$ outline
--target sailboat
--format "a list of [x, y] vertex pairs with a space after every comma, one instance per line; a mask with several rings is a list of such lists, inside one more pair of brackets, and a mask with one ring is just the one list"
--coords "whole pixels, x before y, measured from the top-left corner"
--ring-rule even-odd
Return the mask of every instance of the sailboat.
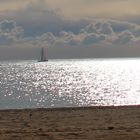
[[41, 47], [41, 53], [40, 58], [38, 62], [45, 62], [49, 60], [46, 58], [46, 54], [43, 47], [42, 49]]

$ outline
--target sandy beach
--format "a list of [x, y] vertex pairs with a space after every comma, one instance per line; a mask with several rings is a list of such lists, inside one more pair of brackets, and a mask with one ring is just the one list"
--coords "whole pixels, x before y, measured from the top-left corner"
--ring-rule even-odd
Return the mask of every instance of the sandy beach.
[[123, 106], [121, 107], [97, 107], [75, 108], [70, 108], [48, 109], [32, 109], [10, 110], [0, 110], [0, 140], [69, 140], [67, 139], [74, 140], [140, 140], [140, 106]]

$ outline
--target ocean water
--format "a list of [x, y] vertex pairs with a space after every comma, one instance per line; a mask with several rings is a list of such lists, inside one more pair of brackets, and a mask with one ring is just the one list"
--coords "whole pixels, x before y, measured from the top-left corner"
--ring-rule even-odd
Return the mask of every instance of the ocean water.
[[140, 104], [140, 59], [84, 59], [82, 60], [51, 60], [47, 62], [28, 61], [8, 62], [0, 62], [0, 109], [27, 108], [39, 108], [66, 107], [89, 106], [98, 106], [135, 105]]

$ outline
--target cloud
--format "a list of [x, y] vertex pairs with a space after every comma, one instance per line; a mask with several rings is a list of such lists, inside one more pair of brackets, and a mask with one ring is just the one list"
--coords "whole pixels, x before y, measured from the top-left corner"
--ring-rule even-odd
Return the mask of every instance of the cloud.
[[[94, 53], [95, 56], [97, 52], [104, 52], [105, 48], [109, 48], [106, 54], [110, 52], [109, 49], [113, 52], [114, 50], [113, 46], [117, 46], [118, 48], [125, 47], [125, 49], [130, 45], [134, 46], [137, 45], [138, 47], [138, 42], [140, 42], [140, 26], [137, 24], [117, 20], [105, 19], [99, 19], [89, 20], [85, 19], [81, 20], [69, 20], [62, 16], [61, 13], [56, 10], [51, 9], [47, 4], [45, 0], [40, 1], [38, 0], [33, 1], [25, 7], [18, 10], [14, 12], [8, 13], [7, 20], [1, 18], [0, 27], [0, 44], [6, 48], [8, 46], [16, 46], [18, 49], [18, 46], [25, 48], [29, 48], [38, 49], [43, 46], [48, 46], [49, 52], [53, 52], [56, 56], [59, 51], [59, 58], [61, 55], [67, 57], [67, 54], [70, 58], [70, 55], [73, 56], [79, 55], [80, 57], [84, 56], [85, 48], [90, 49], [86, 51], [88, 52], [86, 55], [87, 57], [90, 52], [92, 57], [92, 51], [96, 51]], [[79, 50], [83, 49], [81, 55]], [[117, 52], [121, 52], [121, 48], [120, 50]], [[99, 48], [96, 47], [99, 46]], [[1, 50], [1, 45], [0, 48]]]
[[9, 20], [11, 21], [5, 20], [1, 22], [0, 23], [0, 44], [9, 44], [17, 41], [21, 39], [24, 33], [23, 29], [21, 27], [17, 26], [15, 21]]
[[[99, 32], [102, 34], [113, 35], [114, 32], [112, 28], [110, 23], [108, 22], [106, 22], [102, 24], [101, 25], [99, 29]], [[96, 26], [96, 25], [95, 24], [95, 26]], [[98, 27], [98, 26], [97, 25], [97, 27]]]
[[83, 43], [86, 45], [86, 44], [90, 44], [99, 43], [105, 41], [103, 42], [107, 44], [118, 45], [126, 45], [132, 43], [136, 43], [137, 39], [138, 41], [140, 37], [140, 26], [136, 24], [122, 21], [112, 20], [98, 20], [94, 21], [90, 24], [86, 26], [80, 30], [80, 33], [85, 35]]
[[107, 21], [109, 22], [114, 32], [121, 32], [127, 30], [132, 30], [136, 28], [137, 27], [139, 27], [139, 25], [129, 22], [125, 21], [111, 20]]
[[48, 33], [45, 33], [38, 37], [35, 38], [38, 39], [42, 41], [48, 41], [53, 42], [51, 41], [55, 40], [55, 36], [50, 32], [46, 32]]
[[108, 22], [110, 21], [103, 21], [105, 20], [99, 21], [98, 20], [88, 25], [83, 29], [82, 28], [80, 32], [83, 33], [85, 32], [88, 33], [103, 34], [112, 35], [114, 33], [113, 28], [112, 28], [110, 23]]
[[[57, 44], [64, 46], [72, 46], [76, 45], [81, 46], [85, 45], [85, 46], [103, 43], [108, 44], [121, 44], [126, 45], [131, 42], [136, 42], [140, 37], [140, 27], [139, 25], [126, 22], [119, 21], [113, 20], [96, 20], [87, 22], [79, 21], [79, 22], [64, 20], [61, 22], [63, 26], [60, 26], [56, 29], [61, 29], [57, 31], [53, 29], [57, 26], [56, 24], [57, 22], [55, 24], [47, 23], [49, 22], [45, 21], [42, 23], [38, 24], [37, 29], [32, 31], [33, 27], [28, 29], [28, 28], [24, 26], [20, 26], [23, 24], [17, 24], [16, 21], [10, 20], [4, 20], [0, 22], [0, 30], [1, 42], [5, 43], [7, 38], [7, 42], [22, 41], [22, 42], [26, 41], [31, 43], [32, 42], [39, 42], [39, 44], [46, 44], [46, 43], [50, 46], [59, 45]], [[73, 31], [79, 24], [79, 28], [76, 33]], [[51, 27], [49, 26], [53, 27], [48, 30], [45, 29], [49, 27]], [[32, 33], [27, 35], [27, 31], [28, 32]], [[53, 17], [56, 21], [58, 17], [56, 19]]]
[[99, 34], [92, 33], [87, 35], [86, 34], [85, 38], [84, 38], [82, 43], [85, 45], [95, 45], [93, 44], [98, 43], [106, 39], [106, 36], [102, 34], [99, 35]]
[[[8, 19], [16, 21], [16, 23], [24, 28], [24, 35], [29, 36], [36, 36], [41, 35], [47, 32], [51, 32], [56, 35], [57, 35], [63, 30], [67, 32], [70, 31], [74, 33], [74, 34], [78, 34], [81, 29], [81, 32], [95, 33], [106, 34], [113, 34], [113, 32], [118, 32], [124, 30], [126, 30], [138, 25], [131, 24], [127, 22], [122, 22], [110, 20], [111, 21], [103, 20], [98, 20], [94, 19], [92, 24], [90, 24], [90, 20], [78, 20], [74, 21], [69, 18], [69, 20], [65, 17], [61, 11], [64, 9], [60, 8], [62, 9], [57, 9], [57, 7], [55, 7], [56, 4], [62, 6], [63, 4], [70, 3], [69, 7], [70, 6], [74, 4], [73, 3], [66, 0], [62, 2], [58, 1], [40, 0], [30, 0], [26, 6], [25, 6], [12, 12], [11, 11], [7, 13], [8, 12], [3, 13], [6, 15], [0, 17], [2, 18], [0, 19], [5, 19], [4, 16]], [[79, 0], [75, 2], [76, 6], [78, 3], [82, 5], [87, 5], [91, 4], [92, 5], [97, 3], [99, 4], [104, 1], [84, 1]], [[112, 3], [111, 1], [107, 1], [107, 3]], [[66, 4], [64, 8], [68, 6]], [[81, 9], [80, 12], [82, 12]], [[93, 11], [92, 14], [94, 13]]]
[[131, 43], [136, 41], [136, 37], [132, 34], [133, 33], [127, 30], [125, 31], [124, 31], [118, 35], [116, 40], [113, 42], [116, 44], [126, 44]]
[[81, 40], [77, 38], [73, 38], [69, 40], [68, 39], [67, 44], [70, 46], [77, 46], [81, 45]]
[[0, 44], [8, 44], [6, 45], [11, 44], [16, 41], [16, 37], [12, 36], [9, 34], [0, 34]]
[[[140, 28], [139, 24], [135, 24], [128, 21], [138, 21], [135, 23], [140, 23], [138, 19], [140, 15], [139, 5], [140, 3], [138, 0], [119, 0], [115, 1], [109, 0], [70, 0], [26, 0], [22, 1], [14, 0], [1, 0], [0, 3], [0, 59], [5, 58], [22, 58], [27, 59], [37, 58], [40, 51], [40, 47], [48, 47], [49, 57], [54, 58], [66, 58], [99, 57], [130, 56], [134, 55], [139, 53], [140, 33]], [[135, 15], [136, 18], [130, 20], [129, 17], [133, 17]], [[127, 19], [127, 21], [119, 21], [121, 20]], [[117, 20], [111, 20], [111, 18], [115, 19]]]
[[[96, 24], [92, 23], [88, 25], [84, 28], [80, 30], [81, 33], [85, 33], [83, 32], [90, 33], [98, 33], [98, 28], [100, 27], [96, 26], [98, 23]], [[99, 26], [100, 26], [100, 25], [99, 24]]]
[[[76, 33], [72, 31], [81, 23], [79, 22], [73, 23], [73, 27], [72, 25], [71, 27], [72, 21], [68, 22], [69, 21], [65, 22], [64, 20], [63, 25], [65, 26], [61, 26], [61, 30], [56, 33], [57, 32], [53, 30], [55, 29], [50, 30], [49, 32], [45, 30], [44, 31], [42, 30], [44, 26], [41, 23], [38, 27], [38, 32], [39, 33], [35, 34], [26, 35], [27, 29], [18, 25], [15, 21], [11, 20], [5, 20], [1, 22], [0, 23], [0, 30], [1, 42], [5, 43], [7, 38], [7, 42], [22, 41], [22, 42], [26, 41], [31, 43], [32, 42], [37, 42], [36, 43], [41, 45], [48, 44], [48, 46], [55, 46], [53, 45], [60, 46], [58, 45], [67, 46], [72, 46], [76, 45], [81, 46], [85, 45], [85, 46], [104, 43], [107, 44], [115, 44], [119, 45], [123, 44], [123, 45], [127, 44], [131, 42], [136, 42], [140, 37], [140, 26], [138, 25], [126, 22], [117, 21], [113, 20], [95, 20], [88, 24], [90, 25], [83, 24], [80, 29]], [[69, 30], [68, 32], [66, 28], [67, 25], [67, 28], [69, 23]], [[32, 29], [28, 29], [28, 32], [32, 32]], [[52, 27], [53, 29], [53, 25], [51, 25]]]
[[40, 36], [34, 38], [33, 41], [37, 43], [35, 44], [40, 44], [38, 45], [42, 47], [47, 46], [51, 46], [55, 43], [56, 39], [56, 37], [52, 34], [54, 33], [48, 32], [46, 33], [45, 33]]
[[44, 33], [42, 32], [48, 32], [52, 31], [57, 32], [61, 31], [61, 27], [63, 23], [62, 18], [58, 13], [57, 11], [53, 10], [47, 6], [45, 0], [33, 0], [35, 1], [30, 1], [27, 5], [21, 8], [16, 10], [10, 11], [1, 12], [1, 18], [0, 16], [1, 21], [5, 19], [12, 20], [16, 21], [17, 24], [21, 26], [25, 29], [25, 35], [31, 36], [40, 34], [40, 35]]
[[0, 23], [0, 31], [3, 33], [10, 33], [14, 35], [21, 34], [21, 33], [23, 30], [21, 27], [17, 26], [15, 21], [11, 20], [5, 20], [1, 22]]

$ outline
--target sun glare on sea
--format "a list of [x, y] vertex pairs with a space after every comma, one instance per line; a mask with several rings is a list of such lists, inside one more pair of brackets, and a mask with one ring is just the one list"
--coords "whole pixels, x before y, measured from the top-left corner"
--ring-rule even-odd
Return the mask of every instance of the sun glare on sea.
[[127, 105], [131, 105], [140, 104], [140, 67], [138, 67], [140, 60], [138, 59], [93, 59], [95, 60], [90, 59], [86, 60], [73, 60], [65, 61], [61, 60], [53, 61], [49, 61], [46, 63], [40, 63], [34, 62], [26, 63], [28, 62], [20, 63], [2, 63], [0, 66], [0, 75], [1, 79], [0, 83], [0, 87], [1, 95], [0, 93], [1, 100], [0, 104], [2, 108], [12, 108], [47, 107], [57, 107], [80, 106], [88, 106]]

